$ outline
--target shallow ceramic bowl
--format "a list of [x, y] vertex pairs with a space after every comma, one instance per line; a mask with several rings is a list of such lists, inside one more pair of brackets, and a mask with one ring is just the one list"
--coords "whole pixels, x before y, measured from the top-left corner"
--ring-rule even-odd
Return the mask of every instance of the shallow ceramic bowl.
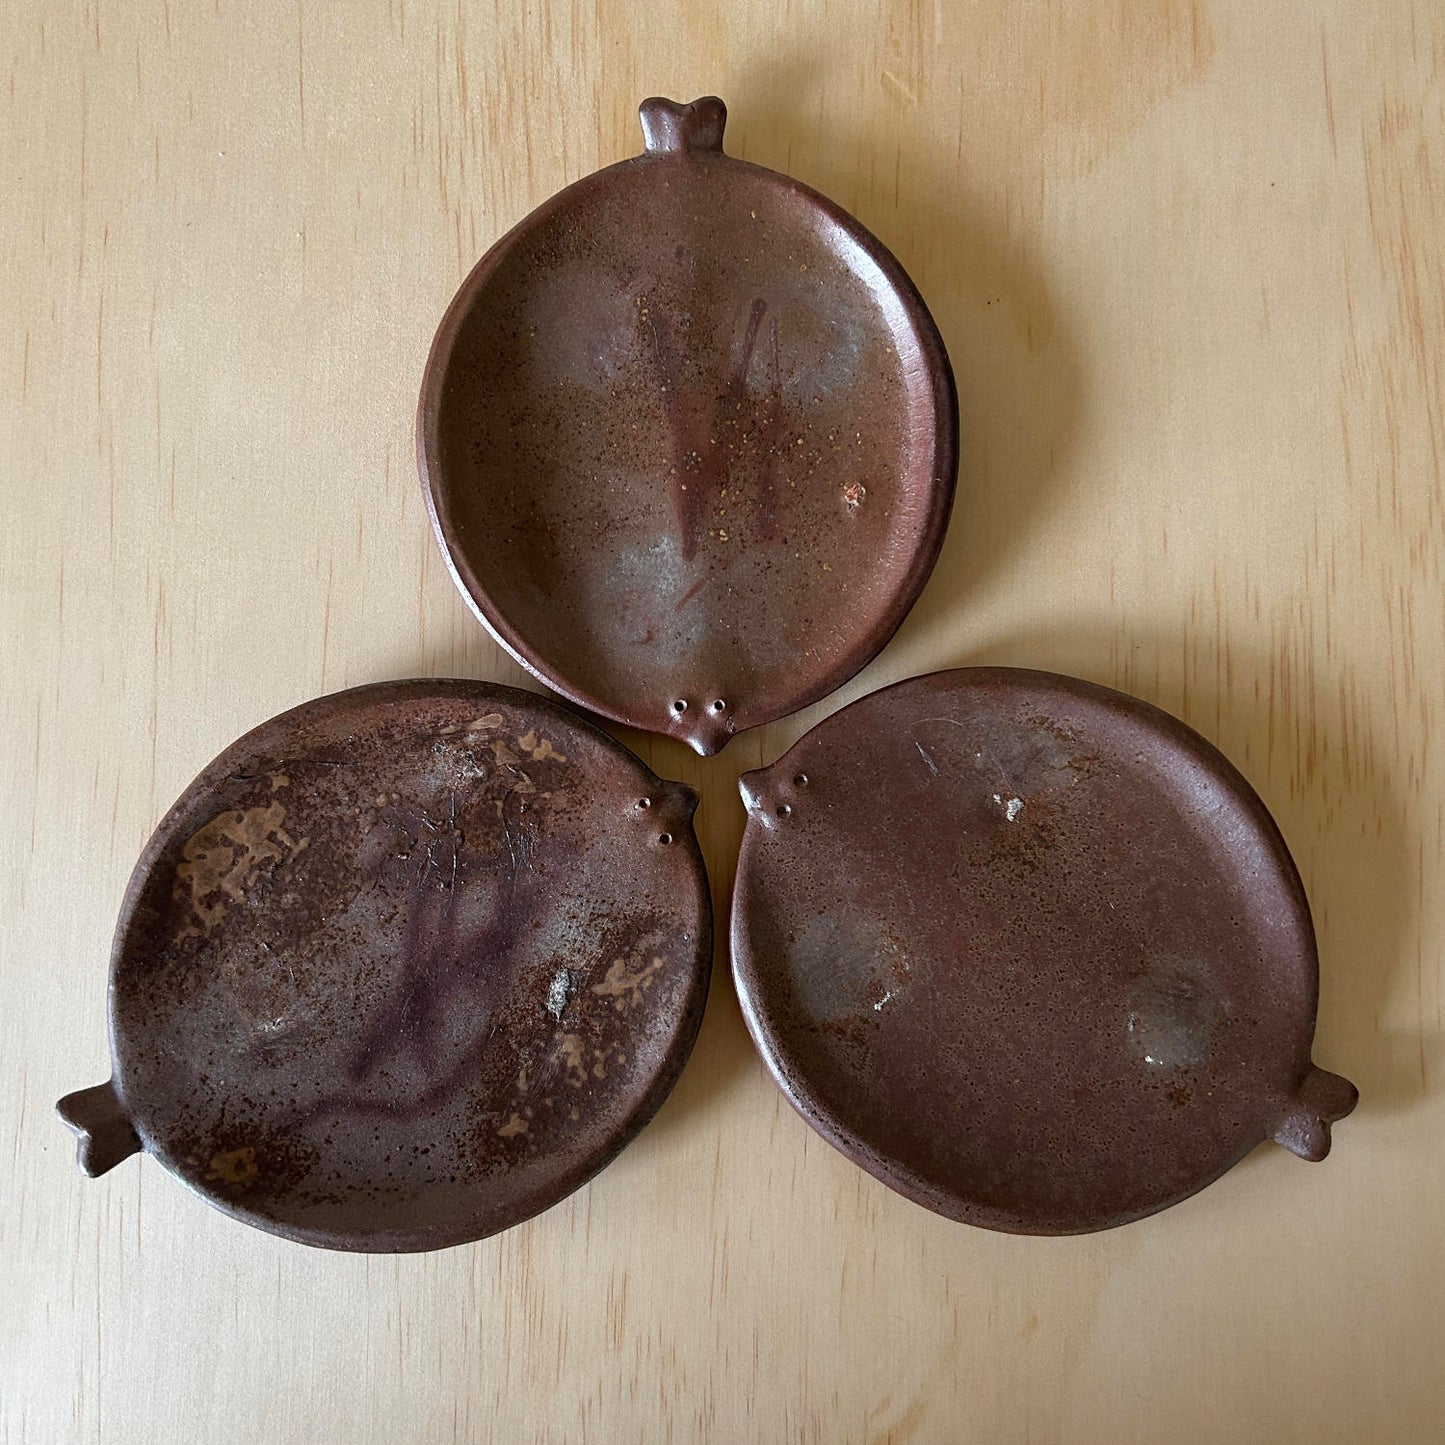
[[751, 1033], [784, 1093], [823, 1136], [891, 1187], [943, 1215], [1005, 1231], [1059, 1235], [1116, 1226], [1175, 1203], [1209, 1183], [1266, 1138], [1312, 1160], [1329, 1150], [1331, 1124], [1355, 1105], [1353, 1085], [1311, 1064], [1318, 980], [1314, 935], [1302, 885], [1276, 826], [1246, 781], [1211, 745], [1166, 713], [1114, 691], [1050, 674], [995, 668], [936, 673], [879, 691], [827, 718], [771, 767], [741, 780], [749, 812], [731, 918], [736, 983]]
[[657, 1109], [682, 1068], [700, 1023], [710, 971], [710, 901], [690, 821], [696, 799], [684, 786], [661, 781], [618, 744], [568, 709], [527, 693], [480, 682], [387, 683], [321, 698], [265, 723], [222, 753], [181, 796], [146, 847], [127, 890], [114, 942], [110, 994], [113, 1079], [61, 1101], [60, 1113], [80, 1137], [81, 1167], [96, 1175], [143, 1148], [221, 1211], [295, 1240], [344, 1250], [394, 1251], [436, 1248], [486, 1236], [547, 1208], [605, 1166]]
[[877, 654], [916, 600], [938, 553], [951, 508], [957, 461], [957, 406], [947, 355], [923, 302], [895, 258], [852, 217], [798, 181], [723, 154], [724, 104], [709, 97], [684, 107], [654, 98], [641, 106], [646, 153], [582, 179], [542, 205], [492, 247], [464, 283], [442, 321], [427, 365], [418, 415], [419, 462], [438, 537], [458, 585], [500, 642], [539, 677], [570, 699], [621, 723], [681, 737], [703, 754], [717, 751], [733, 733], [794, 711], [832, 691]]

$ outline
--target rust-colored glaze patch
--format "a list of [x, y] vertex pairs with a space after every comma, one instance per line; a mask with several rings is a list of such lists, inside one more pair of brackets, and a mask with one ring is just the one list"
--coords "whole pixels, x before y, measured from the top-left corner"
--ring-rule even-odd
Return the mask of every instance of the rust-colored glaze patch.
[[[232, 903], [242, 900], [263, 869], [292, 858], [310, 843], [308, 838], [294, 839], [284, 829], [286, 808], [273, 800], [250, 808], [224, 811], [201, 827], [185, 842], [176, 872], [175, 898], [188, 901], [192, 916], [185, 926], [187, 932], [209, 931], [222, 921]], [[288, 785], [289, 780], [280, 772], [268, 775], [272, 789]]]
[[160, 826], [136, 870], [117, 931], [112, 996], [116, 1077], [109, 1093], [77, 1095], [67, 1119], [102, 1140], [91, 1152], [113, 1163], [137, 1140], [216, 1204], [258, 1226], [310, 1243], [368, 1251], [432, 1248], [485, 1236], [549, 1206], [601, 1168], [636, 1132], [665, 1097], [692, 1046], [706, 994], [712, 938], [706, 884], [690, 821], [695, 795], [658, 778], [610, 738], [569, 710], [530, 694], [478, 682], [387, 683], [321, 699], [267, 723], [229, 749], [193, 783]]
[[205, 1177], [226, 1186], [243, 1187], [253, 1182], [259, 1172], [254, 1148], [244, 1146], [240, 1148], [215, 1153], [212, 1157]]
[[913, 679], [869, 696], [825, 720], [773, 766], [741, 780], [749, 811], [733, 904], [732, 949], [737, 987], [752, 1034], [788, 1098], [825, 1137], [893, 1188], [949, 1217], [1020, 1233], [1071, 1233], [1117, 1225], [1170, 1205], [1206, 1184], [1266, 1137], [1309, 1159], [1327, 1152], [1331, 1124], [1354, 1106], [1354, 1087], [1310, 1062], [1318, 974], [1307, 902], [1283, 842], [1256, 795], [1222, 756], [1176, 720], [1133, 699], [1075, 680], [1007, 669], [970, 669]]
[[663, 941], [660, 936], [649, 935], [640, 940], [630, 956], [611, 959], [601, 981], [592, 985], [592, 992], [612, 1001], [614, 1009], [619, 1011], [640, 1006], [644, 1003], [646, 993], [656, 975], [665, 965], [665, 956], [659, 951]]
[[938, 332], [907, 276], [877, 240], [833, 204], [786, 177], [723, 155], [723, 104], [711, 97], [683, 107], [652, 99], [641, 108], [648, 153], [582, 180], [536, 210], [480, 261], [444, 317], [428, 365], [418, 416], [418, 456], [439, 538], [472, 604], [512, 653], [565, 695], [616, 720], [681, 737], [701, 752], [715, 752], [734, 733], [792, 711], [836, 688], [881, 648], [920, 591], [942, 542], [956, 479], [957, 419], [952, 377]]

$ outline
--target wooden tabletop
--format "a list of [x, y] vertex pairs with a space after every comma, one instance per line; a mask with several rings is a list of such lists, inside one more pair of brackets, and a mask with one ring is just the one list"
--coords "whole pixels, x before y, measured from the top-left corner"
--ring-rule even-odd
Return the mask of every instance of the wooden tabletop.
[[[0, 899], [0, 1440], [15, 1441], [1248, 1441], [1433, 1441], [1445, 1433], [1445, 1095], [1441, 1094], [1445, 673], [1445, 13], [1431, 4], [950, 0], [530, 5], [296, 0], [7, 0], [0, 182], [0, 557], [5, 850]], [[1312, 897], [1323, 959], [1317, 1061], [1358, 1081], [1363, 1099], [1318, 1167], [1269, 1146], [1183, 1206], [1101, 1236], [1019, 1240], [948, 1223], [888, 1192], [811, 1134], [769, 1081], [744, 1032], [722, 949], [696, 1055], [654, 1124], [592, 1184], [533, 1222], [482, 1244], [419, 1257], [345, 1257], [284, 1243], [215, 1214], [144, 1157], [89, 1183], [51, 1109], [58, 1095], [107, 1076], [105, 992], [109, 936], [130, 867], [158, 818], [203, 763], [246, 728], [295, 703], [354, 683], [432, 673], [525, 682], [452, 588], [429, 530], [413, 461], [412, 414], [430, 336], [461, 277], [489, 243], [565, 182], [638, 150], [637, 101], [712, 92], [730, 105], [729, 150], [812, 183], [862, 218], [903, 260], [937, 317], [958, 377], [964, 450], [952, 531], [924, 598], [884, 654], [841, 693], [702, 762], [676, 744], [625, 735], [656, 769], [701, 788], [699, 828], [723, 918], [743, 815], [733, 782], [846, 700], [905, 675], [979, 661], [1044, 667], [1124, 688], [1183, 716], [1240, 765], [1278, 818]]]

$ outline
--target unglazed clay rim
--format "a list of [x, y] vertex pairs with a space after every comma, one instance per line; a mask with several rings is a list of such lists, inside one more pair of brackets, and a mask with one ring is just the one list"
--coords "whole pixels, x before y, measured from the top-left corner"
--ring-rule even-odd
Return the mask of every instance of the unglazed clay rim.
[[[764, 828], [751, 805], [739, 853], [730, 920], [731, 973], [747, 1030], [774, 1082], [798, 1114], [833, 1147], [880, 1182], [912, 1202], [952, 1220], [1008, 1234], [1050, 1237], [1097, 1233], [1143, 1219], [1186, 1200], [1218, 1180], [1261, 1143], [1280, 1136], [1262, 1109], [1257, 1136], [1247, 1139], [1238, 1151], [1176, 1193], [1143, 1209], [1071, 1229], [1029, 1224], [1013, 1211], [980, 1203], [925, 1177], [866, 1143], [795, 1073], [785, 1032], [776, 1027], [762, 1001], [762, 972], [787, 965], [758, 960], [752, 949], [749, 907], [742, 879], [753, 864]], [[842, 724], [852, 710], [876, 698], [934, 678], [949, 677], [1051, 688], [1121, 712], [1197, 764], [1222, 786], [1254, 829], [1276, 868], [1276, 879], [1293, 905], [1293, 925], [1299, 940], [1297, 960], [1306, 970], [1301, 976], [1308, 989], [1308, 1005], [1300, 1027], [1312, 1046], [1317, 1021], [1319, 976], [1317, 945], [1311, 912], [1300, 875], [1277, 824], [1249, 782], [1214, 745], [1176, 717], [1140, 699], [1084, 680], [1034, 669], [979, 667], [944, 670], [905, 679], [858, 699], [824, 719], [771, 764], [739, 779], [746, 799], [749, 778], [761, 779], [797, 767], [794, 757], [815, 734]], [[1300, 1082], [1314, 1074], [1326, 1074], [1310, 1061]], [[1345, 1116], [1355, 1105], [1352, 1097], [1335, 1119]], [[1327, 1074], [1352, 1092], [1354, 1087]]]
[[[539, 680], [574, 703], [623, 725], [680, 738], [704, 756], [719, 751], [734, 733], [761, 726], [809, 706], [856, 676], [891, 640], [921, 594], [940, 553], [952, 511], [958, 466], [958, 409], [955, 379], [940, 333], [919, 292], [893, 254], [854, 217], [814, 189], [779, 172], [726, 154], [718, 149], [686, 149], [661, 156], [648, 151], [586, 175], [547, 199], [492, 245], [472, 269], [445, 311], [425, 365], [416, 421], [417, 461], [428, 512], [450, 576], [472, 609], [501, 647]], [[638, 703], [616, 707], [570, 681], [522, 638], [468, 560], [452, 518], [439, 429], [442, 395], [456, 337], [491, 276], [521, 236], [570, 205], [574, 196], [626, 167], [681, 164], [728, 165], [793, 191], [839, 229], [877, 266], [917, 341], [931, 391], [934, 416], [933, 463], [919, 536], [906, 574], [886, 608], [834, 665], [797, 691], [741, 692], [730, 711], [729, 730], [717, 740], [696, 715], [670, 716], [665, 727], [657, 726], [658, 707], [644, 717]], [[714, 103], [725, 116], [721, 102], [709, 96], [679, 111]]]
[[186, 1188], [224, 1215], [294, 1242], [348, 1252], [405, 1253], [447, 1248], [484, 1239], [540, 1214], [579, 1189], [612, 1162], [654, 1116], [675, 1085], [696, 1042], [710, 986], [713, 918], [709, 883], [691, 819], [697, 795], [686, 786], [659, 778], [643, 761], [591, 721], [563, 705], [532, 692], [482, 681], [418, 679], [365, 685], [317, 698], [289, 709], [251, 729], [220, 752], [185, 789], [154, 830], [133, 871], [123, 899], [113, 939], [107, 995], [113, 1092], [126, 1116], [123, 1056], [127, 1045], [117, 1035], [115, 995], [137, 907], [158, 859], [170, 843], [175, 823], [197, 791], [209, 789], [234, 752], [298, 716], [315, 719], [346, 712], [352, 706], [442, 697], [476, 698], [480, 702], [493, 701], [601, 740], [618, 767], [631, 769], [644, 796], [677, 799], [679, 821], [669, 821], [674, 841], [691, 863], [697, 931], [690, 996], [661, 1055], [661, 1065], [625, 1120], [581, 1167], [565, 1175], [561, 1183], [519, 1199], [506, 1222], [482, 1233], [472, 1228], [347, 1233], [299, 1227], [220, 1195], [172, 1166], [163, 1141], [151, 1139], [139, 1121], [131, 1120], [143, 1152], [152, 1155]]

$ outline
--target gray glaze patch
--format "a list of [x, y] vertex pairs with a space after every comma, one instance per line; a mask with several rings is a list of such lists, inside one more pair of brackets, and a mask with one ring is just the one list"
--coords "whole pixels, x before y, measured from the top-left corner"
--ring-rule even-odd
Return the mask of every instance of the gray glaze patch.
[[895, 936], [873, 919], [830, 915], [814, 919], [799, 929], [794, 956], [797, 961], [795, 981], [799, 1005], [812, 1016], [829, 1024], [880, 1013], [900, 1005], [913, 983], [913, 963]]
[[1195, 1069], [1207, 1064], [1216, 1029], [1229, 1012], [1228, 1002], [1219, 994], [1213, 971], [1202, 959], [1179, 956], [1164, 956], [1150, 960], [1146, 969], [1129, 987], [1125, 1012], [1124, 1031], [1130, 1051], [1148, 1068], [1164, 1070]]

